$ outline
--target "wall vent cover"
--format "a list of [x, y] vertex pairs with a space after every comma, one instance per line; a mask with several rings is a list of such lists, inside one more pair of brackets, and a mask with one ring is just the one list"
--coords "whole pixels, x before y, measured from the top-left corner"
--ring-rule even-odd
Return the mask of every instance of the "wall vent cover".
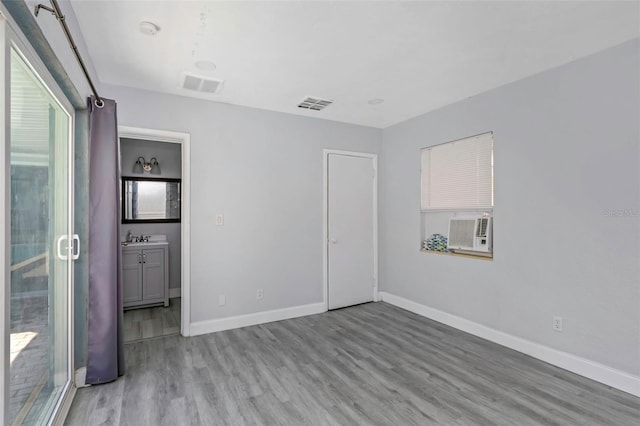
[[307, 97], [301, 101], [298, 105], [299, 108], [309, 109], [312, 110], [319, 111], [332, 104], [334, 101], [323, 99], [316, 97]]
[[211, 94], [219, 92], [223, 84], [223, 80], [219, 80], [208, 77], [204, 77], [189, 73], [183, 72], [182, 88], [189, 90], [197, 91]]

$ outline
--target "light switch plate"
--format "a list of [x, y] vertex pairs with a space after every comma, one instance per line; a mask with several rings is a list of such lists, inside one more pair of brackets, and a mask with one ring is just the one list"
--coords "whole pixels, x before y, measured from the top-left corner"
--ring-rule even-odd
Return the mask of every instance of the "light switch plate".
[[223, 226], [224, 224], [224, 216], [221, 214], [217, 214], [215, 218], [215, 222], [216, 226]]

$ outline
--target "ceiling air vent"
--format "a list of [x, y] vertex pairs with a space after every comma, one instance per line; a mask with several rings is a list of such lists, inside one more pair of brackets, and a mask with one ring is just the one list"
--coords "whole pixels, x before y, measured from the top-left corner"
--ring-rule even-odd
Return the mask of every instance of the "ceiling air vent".
[[319, 111], [332, 104], [333, 101], [319, 98], [315, 97], [307, 97], [301, 101], [298, 105], [299, 108], [309, 109], [312, 110]]
[[212, 78], [199, 76], [189, 73], [185, 72], [183, 75], [182, 87], [185, 89], [206, 93], [210, 93], [212, 94], [218, 92], [221, 88], [224, 80], [217, 80]]

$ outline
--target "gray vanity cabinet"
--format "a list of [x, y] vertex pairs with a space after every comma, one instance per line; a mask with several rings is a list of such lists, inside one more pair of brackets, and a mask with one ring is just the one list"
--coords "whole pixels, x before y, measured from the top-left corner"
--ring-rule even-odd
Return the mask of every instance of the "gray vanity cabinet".
[[122, 247], [123, 275], [123, 305], [125, 309], [153, 305], [161, 305], [168, 306], [168, 281], [169, 277], [168, 268], [168, 243], [149, 243], [133, 244]]

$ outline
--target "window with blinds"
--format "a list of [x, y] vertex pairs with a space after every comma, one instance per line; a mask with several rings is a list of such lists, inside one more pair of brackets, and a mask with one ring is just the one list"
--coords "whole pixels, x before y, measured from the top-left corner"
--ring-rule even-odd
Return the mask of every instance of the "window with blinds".
[[483, 134], [422, 149], [421, 154], [421, 211], [444, 210], [484, 210], [493, 208], [493, 132]]

